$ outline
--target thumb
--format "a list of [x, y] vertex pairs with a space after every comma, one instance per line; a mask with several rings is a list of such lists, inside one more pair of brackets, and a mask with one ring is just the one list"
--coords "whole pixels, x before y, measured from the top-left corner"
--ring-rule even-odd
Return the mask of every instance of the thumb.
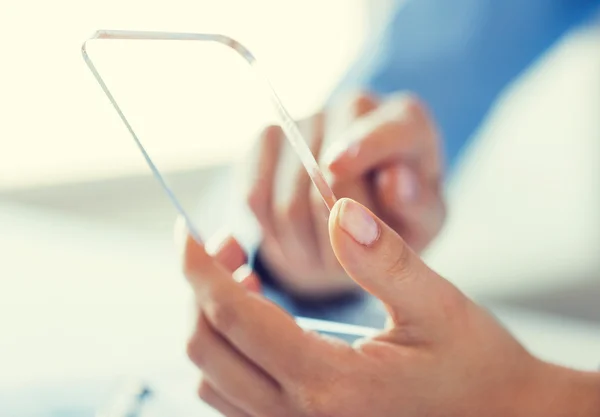
[[350, 199], [341, 199], [336, 204], [331, 213], [329, 224], [331, 244], [338, 260], [350, 277], [366, 290], [385, 303], [396, 324], [402, 323], [427, 321], [445, 315], [449, 302], [460, 301], [466, 299], [454, 286], [430, 269], [425, 264], [410, 248], [399, 235], [362, 205]]

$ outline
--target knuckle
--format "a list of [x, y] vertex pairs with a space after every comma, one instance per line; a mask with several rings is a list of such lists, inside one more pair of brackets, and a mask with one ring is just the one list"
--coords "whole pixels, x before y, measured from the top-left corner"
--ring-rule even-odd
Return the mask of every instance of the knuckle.
[[298, 373], [294, 378], [294, 387], [295, 403], [299, 405], [306, 415], [317, 417], [334, 417], [339, 416], [342, 409], [339, 404], [348, 403], [349, 396], [352, 392], [352, 387], [348, 386], [349, 381], [357, 381], [349, 377], [348, 373], [343, 371], [333, 364], [324, 364], [316, 368], [311, 366], [310, 371]]
[[307, 201], [297, 196], [294, 196], [287, 205], [284, 210], [285, 214], [285, 218], [294, 223], [304, 219], [307, 213]]
[[348, 395], [352, 392], [346, 390], [344, 382], [336, 378], [332, 378], [328, 380], [314, 380], [309, 384], [301, 384], [298, 388], [298, 400], [302, 410], [308, 415], [315, 417], [336, 417], [340, 415], [341, 409], [340, 404], [348, 403]]
[[[423, 342], [427, 337], [422, 330], [413, 325], [407, 323], [406, 318], [397, 314], [393, 311], [390, 318], [394, 326], [392, 331], [393, 337], [405, 346], [415, 346], [418, 344]], [[380, 355], [381, 363], [386, 363], [386, 360], [391, 360], [384, 356], [388, 352], [378, 352]]]
[[466, 318], [465, 317], [468, 311], [468, 308], [471, 304], [468, 298], [461, 292], [452, 285], [447, 285], [441, 293], [440, 300], [440, 312], [442, 312], [444, 318], [448, 318], [458, 323], [465, 323]]
[[197, 366], [201, 368], [204, 362], [204, 359], [202, 339], [199, 335], [195, 333], [189, 340], [186, 347], [186, 352], [189, 359]]
[[237, 324], [239, 322], [238, 311], [231, 302], [214, 302], [207, 305], [205, 309], [206, 317], [215, 328], [222, 334], [228, 334]]
[[395, 118], [399, 120], [407, 120], [419, 123], [429, 119], [427, 107], [417, 96], [409, 92], [402, 92], [395, 95], [390, 98], [390, 105], [394, 110]]
[[255, 215], [257, 215], [262, 212], [265, 202], [267, 198], [267, 188], [264, 184], [265, 179], [258, 179], [256, 183], [250, 189], [246, 196], [246, 204]]
[[214, 403], [215, 397], [215, 393], [209, 382], [205, 379], [203, 377], [200, 381], [197, 392], [198, 397], [203, 401], [210, 405]]
[[409, 110], [410, 114], [412, 114], [415, 119], [426, 122], [429, 122], [431, 119], [428, 107], [420, 98], [414, 95], [409, 95], [407, 102], [407, 106]]
[[392, 253], [388, 255], [385, 261], [385, 271], [387, 275], [391, 277], [397, 282], [405, 281], [407, 279], [411, 277], [411, 261], [412, 253], [406, 244], [400, 244]]
[[375, 96], [367, 92], [361, 91], [356, 93], [355, 93], [351, 100], [351, 103], [353, 107], [354, 114], [362, 114], [367, 113], [372, 110], [376, 107], [377, 103]]
[[183, 274], [188, 281], [193, 284], [198, 278], [202, 276], [210, 266], [213, 260], [211, 256], [207, 254], [204, 250], [197, 250], [193, 256], [186, 256], [182, 264], [182, 270]]
[[404, 92], [402, 96], [403, 103], [406, 107], [412, 111], [420, 113], [424, 112], [425, 108], [425, 104], [420, 100], [420, 98], [413, 93], [409, 92]]

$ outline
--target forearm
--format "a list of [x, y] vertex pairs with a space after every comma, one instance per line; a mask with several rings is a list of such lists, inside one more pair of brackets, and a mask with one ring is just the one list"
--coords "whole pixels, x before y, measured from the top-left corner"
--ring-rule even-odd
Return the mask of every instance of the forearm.
[[[251, 258], [254, 271], [256, 272], [262, 284], [269, 289], [271, 294], [279, 293], [288, 298], [290, 302], [302, 307], [319, 308], [319, 307], [352, 300], [356, 297], [359, 287], [351, 284], [354, 283], [348, 278], [345, 279], [344, 285], [329, 287], [323, 286], [304, 288], [302, 280], [287, 278], [277, 271], [262, 257], [259, 249], [257, 249]], [[305, 281], [311, 282], [311, 277], [306, 277]]]

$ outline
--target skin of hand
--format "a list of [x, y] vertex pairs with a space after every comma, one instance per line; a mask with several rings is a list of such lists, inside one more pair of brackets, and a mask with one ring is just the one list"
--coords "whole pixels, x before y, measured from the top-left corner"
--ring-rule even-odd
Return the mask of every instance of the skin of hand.
[[488, 313], [463, 295], [459, 290], [426, 266], [398, 234], [362, 205], [350, 199], [341, 199], [336, 205], [329, 219], [331, 243], [340, 264], [357, 283], [385, 303], [389, 313], [388, 326], [374, 337], [360, 340], [352, 346], [300, 328], [290, 316], [255, 291], [256, 278], [244, 264], [243, 251], [232, 238], [217, 246], [211, 255], [189, 236], [185, 245], [184, 272], [194, 291], [198, 311], [196, 327], [188, 345], [188, 356], [203, 373], [198, 396], [228, 417], [362, 417], [367, 416], [426, 417], [572, 417], [600, 415], [600, 374], [580, 372], [548, 364], [533, 357]]
[[[299, 127], [320, 164], [337, 198], [348, 197], [360, 202], [377, 214], [402, 236], [415, 251], [421, 252], [441, 229], [445, 216], [445, 207], [442, 195], [442, 161], [438, 132], [424, 105], [410, 94], [398, 94], [381, 101], [367, 94], [360, 93], [325, 112], [299, 122]], [[269, 127], [262, 134], [247, 166], [251, 172], [244, 172], [244, 185], [247, 202], [261, 227], [262, 237], [259, 252], [263, 262], [283, 286], [293, 293], [310, 297], [330, 295], [358, 288], [341, 267], [330, 246], [327, 227], [328, 211], [296, 155], [279, 127]]]

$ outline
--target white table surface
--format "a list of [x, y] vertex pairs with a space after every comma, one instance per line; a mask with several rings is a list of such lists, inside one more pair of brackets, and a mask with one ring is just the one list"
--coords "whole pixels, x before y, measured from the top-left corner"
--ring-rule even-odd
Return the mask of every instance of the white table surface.
[[[3, 204], [0, 208], [0, 254], [0, 376], [0, 390], [38, 383], [109, 377], [157, 369], [188, 369], [184, 355], [184, 345], [191, 321], [190, 294], [178, 269], [176, 252], [169, 238], [161, 240], [59, 215]], [[518, 310], [495, 307], [494, 311], [500, 319], [533, 352], [549, 360], [583, 369], [595, 369], [600, 362], [600, 326]]]

